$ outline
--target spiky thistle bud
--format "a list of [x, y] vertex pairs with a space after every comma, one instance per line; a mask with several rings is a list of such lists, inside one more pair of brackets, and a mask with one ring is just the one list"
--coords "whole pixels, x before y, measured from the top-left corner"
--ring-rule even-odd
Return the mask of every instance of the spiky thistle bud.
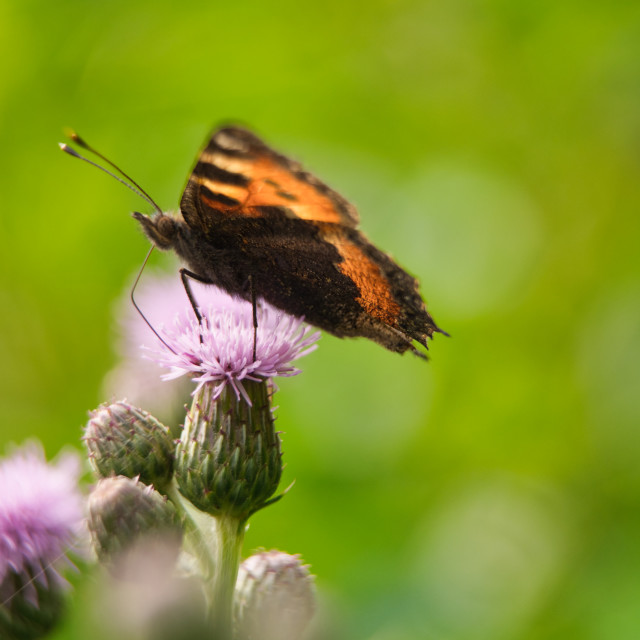
[[307, 566], [302, 565], [299, 557], [273, 550], [268, 552], [262, 552], [249, 557], [240, 566], [236, 587], [234, 613], [237, 635], [240, 640], [299, 640], [312, 618], [315, 610], [315, 591], [312, 577]]
[[292, 376], [300, 372], [291, 363], [312, 351], [319, 336], [303, 323], [302, 319], [290, 316], [261, 300], [255, 307], [249, 302], [232, 297], [217, 287], [208, 287], [208, 305], [200, 307], [197, 315], [188, 307], [176, 316], [173, 325], [164, 329], [162, 342], [157, 341], [151, 350], [153, 359], [170, 370], [164, 377], [169, 380], [190, 374], [198, 384], [176, 453], [176, 477], [182, 494], [200, 509], [212, 515], [246, 520], [252, 513], [265, 506], [275, 491], [281, 476], [280, 443], [274, 430], [270, 404], [270, 389], [268, 380], [276, 376]]
[[98, 475], [104, 478], [119, 475], [131, 478], [139, 477], [144, 484], [153, 485], [159, 492], [164, 492], [173, 475], [173, 458], [175, 445], [168, 429], [147, 412], [131, 405], [124, 400], [109, 404], [101, 405], [92, 415], [85, 429], [84, 440], [88, 450], [91, 463]]
[[176, 452], [176, 477], [182, 494], [201, 510], [215, 516], [223, 515], [244, 521], [253, 513], [268, 504], [280, 481], [282, 470], [280, 439], [275, 430], [267, 381], [244, 380], [243, 385], [250, 403], [227, 385], [219, 392], [211, 384], [204, 384], [196, 391]]
[[174, 541], [177, 555], [181, 538], [181, 531], [174, 508], [162, 495], [135, 479], [118, 476], [100, 480], [89, 497], [88, 506], [88, 524], [96, 554], [101, 561], [109, 564], [123, 552], [145, 537], [157, 538]]

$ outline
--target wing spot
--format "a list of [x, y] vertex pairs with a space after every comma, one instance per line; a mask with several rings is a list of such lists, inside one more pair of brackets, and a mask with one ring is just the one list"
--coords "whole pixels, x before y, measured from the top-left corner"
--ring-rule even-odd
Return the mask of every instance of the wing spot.
[[288, 192], [280, 190], [279, 190], [275, 193], [279, 196], [288, 200], [295, 201], [299, 200], [296, 196]]
[[228, 207], [238, 207], [241, 203], [236, 199], [223, 194], [214, 192], [204, 185], [200, 185], [200, 189], [201, 195], [214, 209], [216, 204]]
[[251, 175], [253, 164], [249, 159], [225, 155], [222, 149], [217, 151], [208, 149], [201, 156], [199, 161], [211, 164], [230, 173], [234, 173], [241, 174], [251, 180]]
[[249, 152], [249, 147], [247, 141], [234, 136], [224, 131], [220, 131], [214, 138], [216, 145], [222, 149], [228, 151]]
[[211, 181], [231, 185], [242, 187], [246, 187], [250, 182], [250, 178], [240, 173], [228, 171], [211, 163], [199, 161], [194, 170], [193, 175], [206, 178]]
[[392, 327], [397, 326], [401, 308], [395, 300], [388, 281], [384, 276], [377, 264], [367, 257], [360, 248], [345, 238], [339, 232], [327, 233], [324, 238], [337, 249], [343, 260], [336, 265], [338, 269], [352, 281], [360, 291], [360, 295], [357, 300], [364, 310], [373, 317]]

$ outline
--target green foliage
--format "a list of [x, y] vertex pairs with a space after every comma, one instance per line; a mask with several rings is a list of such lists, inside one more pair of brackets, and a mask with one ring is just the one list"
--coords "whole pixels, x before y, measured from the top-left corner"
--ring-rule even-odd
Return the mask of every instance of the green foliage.
[[[1, 443], [39, 436], [50, 453], [79, 439], [87, 410], [106, 400], [100, 382], [114, 361], [113, 304], [143, 259], [147, 244], [127, 212], [148, 207], [114, 181], [57, 151], [63, 127], [69, 125], [128, 171], [166, 208], [175, 207], [198, 149], [212, 125], [232, 119], [249, 125], [273, 145], [293, 155], [359, 206], [366, 234], [419, 278], [431, 312], [453, 338], [435, 337], [430, 364], [386, 352], [372, 343], [324, 338], [298, 378], [282, 381], [276, 398], [287, 463], [282, 486], [298, 481], [286, 500], [254, 517], [244, 551], [260, 546], [303, 554], [327, 600], [332, 639], [632, 639], [640, 635], [640, 525], [639, 278], [640, 12], [636, 3], [377, 0], [367, 2], [154, 2], [139, 0], [97, 2], [28, 0], [0, 3], [0, 144], [4, 160], [1, 181], [0, 389]], [[55, 638], [73, 640], [91, 636], [77, 611]]]

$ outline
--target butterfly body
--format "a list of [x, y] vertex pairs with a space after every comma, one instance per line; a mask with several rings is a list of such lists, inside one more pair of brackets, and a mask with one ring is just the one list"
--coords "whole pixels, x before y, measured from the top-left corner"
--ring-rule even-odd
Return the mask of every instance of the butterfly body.
[[197, 276], [247, 300], [251, 299], [252, 292], [291, 315], [304, 316], [306, 321], [339, 337], [366, 336], [395, 352], [416, 351], [411, 342], [415, 340], [424, 345], [438, 328], [427, 311], [418, 291], [418, 283], [387, 255], [372, 245], [357, 228], [358, 214], [352, 205], [297, 164], [273, 151], [250, 132], [237, 128], [224, 128], [215, 133], [200, 156], [183, 195], [179, 215], [156, 214], [152, 217], [134, 214], [152, 242], [162, 249], [173, 249]]

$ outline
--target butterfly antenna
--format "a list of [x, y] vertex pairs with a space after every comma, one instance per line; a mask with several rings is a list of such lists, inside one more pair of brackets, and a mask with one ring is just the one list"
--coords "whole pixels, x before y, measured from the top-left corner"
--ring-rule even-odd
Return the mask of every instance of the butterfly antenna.
[[74, 157], [78, 158], [103, 171], [127, 187], [143, 199], [155, 209], [158, 213], [162, 213], [162, 210], [156, 202], [148, 195], [146, 191], [127, 174], [111, 161], [91, 147], [73, 131], [69, 131], [69, 138], [81, 147], [92, 153], [108, 164], [130, 182], [127, 182], [104, 167], [92, 161], [78, 153], [75, 149], [64, 143], [59, 143], [60, 149]]
[[130, 293], [130, 298], [133, 305], [140, 316], [155, 335], [165, 347], [175, 355], [177, 355], [177, 353], [162, 337], [146, 317], [137, 303], [135, 299], [134, 294], [142, 274], [153, 251], [154, 247], [153, 244], [150, 248], [136, 277]]

